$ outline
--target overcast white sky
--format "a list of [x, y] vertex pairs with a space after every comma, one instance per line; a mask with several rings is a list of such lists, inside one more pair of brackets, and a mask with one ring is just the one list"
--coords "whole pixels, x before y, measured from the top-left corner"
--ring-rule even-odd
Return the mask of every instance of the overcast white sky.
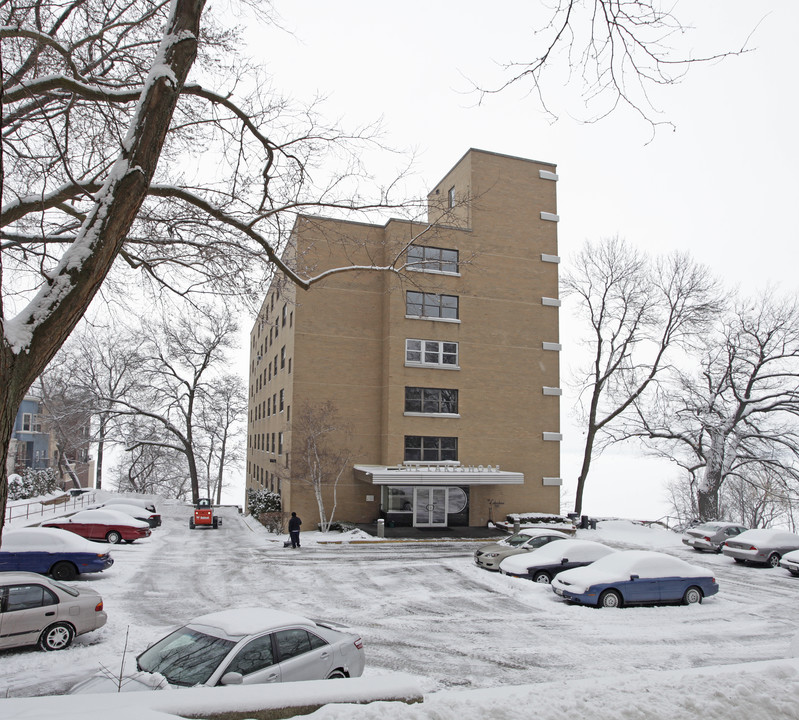
[[[253, 53], [259, 52], [274, 77], [274, 86], [300, 100], [326, 95], [325, 114], [352, 126], [382, 117], [387, 144], [417, 149], [418, 195], [423, 196], [470, 146], [558, 164], [559, 246], [564, 262], [583, 241], [617, 234], [649, 251], [689, 250], [728, 282], [752, 293], [772, 282], [793, 293], [796, 288], [794, 265], [797, 225], [795, 209], [799, 195], [797, 121], [799, 62], [795, 39], [799, 24], [799, 4], [791, 0], [707, 0], [701, 4], [677, 2], [677, 16], [697, 30], [679, 39], [699, 55], [740, 47], [749, 35], [752, 52], [711, 66], [694, 67], [680, 85], [660, 90], [654, 100], [677, 130], [661, 129], [651, 143], [651, 127], [626, 110], [592, 126], [575, 122], [566, 111], [555, 125], [549, 122], [525, 88], [513, 88], [478, 105], [476, 95], [468, 93], [471, 81], [494, 86], [502, 77], [498, 62], [530, 59], [536, 54], [532, 29], [549, 17], [541, 2], [515, 0], [492, 4], [476, 1], [377, 3], [365, 0], [273, 2], [288, 32], [261, 28], [250, 33]], [[636, 462], [625, 454], [608, 453], [598, 461], [586, 492], [584, 510], [590, 514], [656, 517], [668, 513], [660, 488], [670, 466]], [[569, 425], [574, 396], [567, 393], [562, 400], [564, 496], [571, 497], [578, 468], [579, 430]], [[562, 366], [565, 387], [577, 333], [565, 306], [561, 314]], [[549, 97], [557, 110], [579, 109], [578, 89], [555, 87]]]

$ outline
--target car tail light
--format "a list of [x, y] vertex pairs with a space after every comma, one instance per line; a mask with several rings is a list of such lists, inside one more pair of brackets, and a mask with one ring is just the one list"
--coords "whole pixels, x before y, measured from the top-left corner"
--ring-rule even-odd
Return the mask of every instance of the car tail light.
[[707, 536], [706, 535], [703, 539], [707, 542], [711, 542], [711, 538]]
[[363, 648], [363, 643], [361, 638], [359, 637], [353, 643], [358, 650], [362, 650]]
[[758, 551], [757, 547], [753, 546], [750, 546], [749, 550], [757, 552]]
[[98, 612], [102, 611], [103, 609], [103, 600], [99, 601], [95, 607], [95, 611]]

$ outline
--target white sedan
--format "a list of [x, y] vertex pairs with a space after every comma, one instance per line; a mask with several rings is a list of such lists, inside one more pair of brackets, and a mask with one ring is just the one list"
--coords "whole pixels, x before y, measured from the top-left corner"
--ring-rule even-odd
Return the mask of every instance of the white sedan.
[[140, 654], [137, 659], [138, 673], [119, 682], [102, 674], [78, 684], [70, 690], [70, 694], [158, 689], [166, 685], [180, 687], [252, 684], [355, 677], [362, 675], [365, 663], [362, 639], [346, 627], [266, 608], [242, 608], [221, 611], [197, 617], [160, 640]]
[[780, 561], [780, 566], [786, 569], [794, 576], [799, 576], [799, 549], [785, 554]]

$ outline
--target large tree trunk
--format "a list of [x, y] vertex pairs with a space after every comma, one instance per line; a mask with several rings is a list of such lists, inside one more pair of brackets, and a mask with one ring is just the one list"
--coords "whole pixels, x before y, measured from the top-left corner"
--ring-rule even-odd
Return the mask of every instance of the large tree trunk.
[[[180, 92], [196, 56], [200, 20], [205, 0], [175, 0], [170, 20], [132, 120], [128, 137], [116, 163], [99, 193], [93, 210], [86, 219], [72, 248], [67, 251], [47, 284], [15, 321], [18, 336], [28, 335], [27, 346], [14, 348], [4, 339], [0, 348], [0, 444], [3, 460], [7, 454], [17, 410], [28, 389], [54, 356], [80, 320], [105, 279], [145, 198], [162, 150]], [[0, 471], [0, 532], [4, 524], [8, 493], [6, 465], [4, 461]]]

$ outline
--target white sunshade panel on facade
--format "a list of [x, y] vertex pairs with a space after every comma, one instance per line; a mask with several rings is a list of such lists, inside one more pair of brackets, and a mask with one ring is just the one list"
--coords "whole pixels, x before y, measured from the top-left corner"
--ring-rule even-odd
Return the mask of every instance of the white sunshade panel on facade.
[[411, 464], [404, 466], [376, 466], [358, 465], [354, 467], [357, 476], [375, 485], [401, 485], [405, 484], [420, 485], [516, 485], [524, 484], [524, 473], [503, 471], [493, 466], [440, 465]]

